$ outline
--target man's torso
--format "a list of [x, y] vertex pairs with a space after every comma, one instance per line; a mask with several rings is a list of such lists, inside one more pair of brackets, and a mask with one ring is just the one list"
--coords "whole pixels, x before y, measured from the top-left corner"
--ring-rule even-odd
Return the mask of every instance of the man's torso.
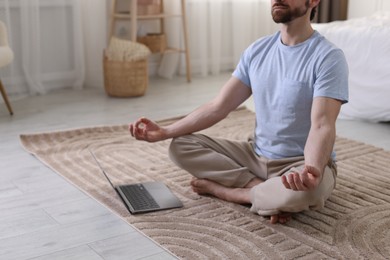
[[[346, 101], [347, 97], [346, 91], [342, 89], [343, 85], [347, 86], [344, 74], [348, 71], [335, 72], [329, 67], [343, 57], [342, 53], [315, 31], [312, 37], [304, 42], [294, 46], [285, 46], [281, 42], [279, 33], [259, 40], [250, 46], [243, 55], [239, 65], [233, 74], [251, 88], [255, 104], [256, 111], [255, 148], [257, 153], [272, 159], [284, 158], [303, 155], [303, 151], [310, 128], [310, 117], [313, 98], [317, 96], [326, 96]], [[337, 65], [343, 70], [347, 67], [343, 63]], [[342, 76], [341, 80], [335, 79], [339, 72]]]

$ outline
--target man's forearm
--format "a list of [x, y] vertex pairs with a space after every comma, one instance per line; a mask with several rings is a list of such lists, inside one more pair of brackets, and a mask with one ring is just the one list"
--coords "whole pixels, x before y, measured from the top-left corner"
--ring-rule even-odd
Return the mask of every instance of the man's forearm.
[[307, 140], [304, 152], [305, 158], [305, 164], [315, 167], [322, 173], [330, 158], [333, 148], [335, 140], [335, 136], [336, 136], [334, 127], [330, 125], [321, 125], [319, 126], [313, 126], [309, 134], [308, 140]]

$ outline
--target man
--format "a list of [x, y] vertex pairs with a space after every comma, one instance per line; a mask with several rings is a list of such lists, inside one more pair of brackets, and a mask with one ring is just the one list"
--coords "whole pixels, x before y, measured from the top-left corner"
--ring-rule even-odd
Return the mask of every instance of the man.
[[[194, 176], [191, 182], [192, 189], [199, 194], [208, 194], [230, 202], [252, 205], [250, 210], [264, 216], [270, 216], [271, 223], [286, 223], [294, 212], [322, 208], [335, 186], [336, 171], [335, 156], [332, 152], [335, 140], [335, 124], [341, 105], [348, 100], [348, 67], [342, 51], [334, 46], [311, 27], [310, 21], [320, 0], [272, 0], [272, 16], [275, 22], [281, 23], [281, 30], [276, 34], [259, 39], [244, 52], [238, 65], [231, 78], [212, 101], [200, 107], [182, 119], [168, 126], [161, 127], [149, 119], [141, 118], [129, 126], [130, 133], [137, 139], [152, 142], [173, 138], [170, 148], [170, 157], [180, 167], [186, 170]], [[241, 142], [215, 138], [193, 133], [209, 127], [220, 121], [252, 95], [254, 99], [256, 112], [256, 126], [253, 140]]]

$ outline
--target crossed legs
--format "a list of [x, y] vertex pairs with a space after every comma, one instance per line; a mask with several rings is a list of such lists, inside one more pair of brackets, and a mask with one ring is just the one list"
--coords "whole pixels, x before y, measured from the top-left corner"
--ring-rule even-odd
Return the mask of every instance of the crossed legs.
[[[194, 192], [203, 195], [207, 194], [221, 199], [227, 201], [240, 204], [252, 204], [251, 189], [267, 180], [267, 171], [266, 164], [262, 162], [259, 163], [259, 158], [253, 151], [252, 145], [248, 142], [242, 142], [230, 141], [222, 139], [212, 139], [203, 135], [187, 135], [189, 136], [180, 137], [173, 140], [170, 147], [170, 157], [178, 166], [186, 170], [194, 176], [191, 185]], [[271, 216], [271, 223], [285, 223], [291, 218], [291, 214], [287, 213], [279, 213], [282, 211], [273, 211], [262, 215]], [[251, 172], [257, 172], [260, 175], [255, 175]]]

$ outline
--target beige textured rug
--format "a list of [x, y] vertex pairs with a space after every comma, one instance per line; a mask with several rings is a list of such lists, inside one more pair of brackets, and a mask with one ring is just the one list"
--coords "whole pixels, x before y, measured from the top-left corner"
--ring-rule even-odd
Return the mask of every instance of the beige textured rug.
[[[152, 144], [136, 141], [128, 135], [127, 125], [119, 126], [98, 127], [59, 132], [21, 136], [22, 143], [26, 149], [72, 183], [108, 207], [151, 238], [180, 258], [187, 259], [390, 259], [390, 153], [378, 148], [342, 138], [337, 138], [336, 147], [339, 163], [339, 175], [337, 187], [323, 210], [315, 212], [305, 212], [298, 214], [286, 225], [270, 225], [267, 219], [251, 213], [247, 207], [224, 202], [214, 198], [199, 196], [193, 193], [189, 187], [190, 175], [172, 164], [167, 155], [168, 141]], [[87, 149], [92, 149], [115, 184], [156, 180], [165, 182], [184, 203], [184, 208], [141, 215], [130, 215], [102, 175]], [[239, 110], [230, 114], [228, 118], [212, 128], [204, 132], [211, 135], [237, 139], [246, 139], [253, 129], [254, 114], [246, 110]]]

